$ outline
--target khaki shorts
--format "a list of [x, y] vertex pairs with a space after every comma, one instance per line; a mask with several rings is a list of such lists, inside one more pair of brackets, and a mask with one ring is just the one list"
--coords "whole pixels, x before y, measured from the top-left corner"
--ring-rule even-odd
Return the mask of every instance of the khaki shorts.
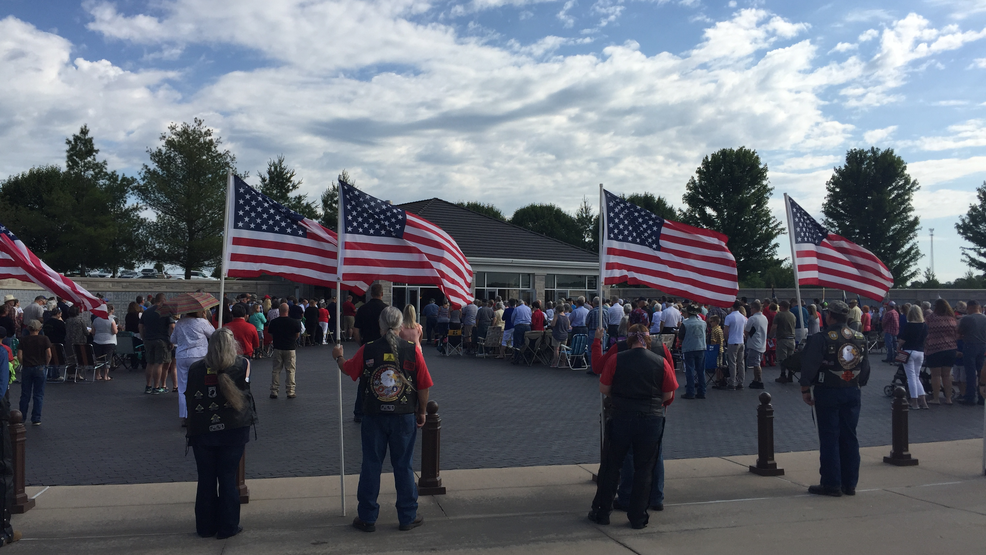
[[170, 364], [171, 360], [171, 347], [165, 340], [152, 340], [150, 341], [145, 341], [144, 346], [148, 364]]

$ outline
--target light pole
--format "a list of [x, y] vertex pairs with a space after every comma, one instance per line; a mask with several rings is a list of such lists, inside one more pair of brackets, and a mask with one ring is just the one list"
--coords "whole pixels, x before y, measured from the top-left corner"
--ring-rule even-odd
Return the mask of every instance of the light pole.
[[934, 228], [929, 228], [930, 234], [930, 266], [931, 274], [934, 275]]

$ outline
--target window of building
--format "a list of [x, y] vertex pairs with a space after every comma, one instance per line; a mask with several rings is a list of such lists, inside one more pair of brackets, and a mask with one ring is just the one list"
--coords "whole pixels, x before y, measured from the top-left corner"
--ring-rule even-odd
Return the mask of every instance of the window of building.
[[591, 297], [598, 289], [598, 276], [594, 275], [547, 274], [545, 278], [545, 296], [546, 300], [557, 300], [561, 298], [565, 298], [582, 296]]

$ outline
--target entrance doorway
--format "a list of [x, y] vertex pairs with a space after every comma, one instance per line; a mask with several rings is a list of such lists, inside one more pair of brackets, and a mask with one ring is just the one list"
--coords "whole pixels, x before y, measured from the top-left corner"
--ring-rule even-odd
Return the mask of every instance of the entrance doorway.
[[420, 321], [421, 297], [421, 287], [412, 285], [394, 284], [392, 291], [393, 301], [391, 305], [403, 311], [406, 305], [411, 303], [415, 308], [416, 314]]

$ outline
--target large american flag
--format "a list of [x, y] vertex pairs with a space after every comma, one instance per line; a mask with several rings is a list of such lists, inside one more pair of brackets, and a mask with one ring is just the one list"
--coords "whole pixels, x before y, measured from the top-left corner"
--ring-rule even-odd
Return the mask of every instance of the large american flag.
[[68, 300], [100, 318], [108, 318], [107, 310], [104, 302], [65, 276], [55, 271], [42, 261], [19, 239], [5, 226], [0, 223], [0, 279], [15, 279], [26, 282], [32, 282], [60, 297]]
[[339, 185], [340, 213], [343, 223], [343, 278], [348, 281], [370, 281], [380, 279], [403, 283], [435, 286], [442, 290], [453, 307], [460, 307], [473, 301], [471, 286], [473, 275], [470, 265], [454, 240], [440, 228], [420, 217], [367, 194], [341, 181]]
[[602, 260], [603, 284], [616, 284], [624, 282], [635, 285], [645, 285], [673, 295], [717, 306], [729, 306], [735, 301], [738, 290], [736, 265], [734, 257], [726, 246], [727, 238], [719, 233], [664, 219], [605, 190], [605, 229]]
[[[224, 268], [228, 277], [256, 277], [262, 274], [280, 276], [295, 282], [334, 287], [337, 279], [337, 237], [335, 233], [274, 201], [252, 188], [236, 175], [231, 177], [227, 197], [230, 229], [227, 230], [226, 262]], [[350, 282], [342, 284], [361, 293], [370, 286], [363, 282]]]
[[878, 301], [883, 299], [893, 284], [893, 277], [885, 265], [868, 250], [838, 235], [830, 233], [794, 201], [785, 195], [793, 226], [791, 232], [794, 239], [797, 264], [798, 281], [800, 285], [812, 285], [835, 288], [853, 292]]

